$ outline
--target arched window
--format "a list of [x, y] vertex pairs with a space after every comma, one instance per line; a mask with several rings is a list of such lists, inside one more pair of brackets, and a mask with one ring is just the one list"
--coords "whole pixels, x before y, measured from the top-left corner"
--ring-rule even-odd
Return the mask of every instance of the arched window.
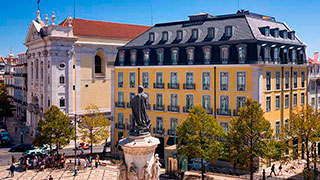
[[41, 78], [43, 81], [44, 75], [43, 62], [41, 62], [40, 65]]
[[31, 61], [31, 79], [33, 79], [33, 63]]
[[102, 61], [100, 56], [96, 55], [95, 58], [95, 73], [102, 73]]
[[59, 101], [60, 107], [65, 107], [65, 100], [62, 96]]
[[62, 74], [59, 79], [60, 84], [65, 84], [65, 78]]
[[38, 79], [39, 71], [39, 64], [37, 59], [35, 63], [36, 73], [36, 79]]

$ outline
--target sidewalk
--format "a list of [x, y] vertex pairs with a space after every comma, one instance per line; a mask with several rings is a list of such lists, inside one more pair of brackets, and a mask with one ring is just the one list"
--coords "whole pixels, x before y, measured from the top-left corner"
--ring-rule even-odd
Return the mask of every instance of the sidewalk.
[[[73, 163], [69, 164], [66, 164], [66, 168], [60, 169], [54, 168], [50, 168], [43, 170], [45, 171], [31, 170], [19, 172], [20, 170], [16, 170], [13, 178], [9, 177], [8, 176], [8, 166], [0, 166], [0, 180], [4, 179], [25, 180], [32, 180], [30, 179], [39, 180], [47, 180], [51, 174], [54, 180], [62, 179], [65, 180], [77, 179], [86, 180], [92, 179], [93, 180], [99, 179], [104, 180], [117, 180], [117, 179], [119, 172], [116, 166], [112, 165], [104, 166], [100, 166], [97, 168], [92, 168], [94, 169], [88, 168], [84, 169], [83, 167], [78, 171], [78, 175], [74, 178], [74, 168]], [[16, 167], [18, 166], [17, 164]]]
[[[20, 135], [21, 124], [19, 120], [18, 120], [14, 117], [9, 117], [11, 118], [7, 118], [6, 122], [7, 128], [7, 130], [10, 136], [13, 141], [14, 144], [21, 144], [21, 133]], [[24, 133], [23, 136], [23, 143], [27, 143], [30, 144], [32, 143], [32, 139], [29, 135]], [[15, 132], [15, 128], [17, 127], [17, 132]]]

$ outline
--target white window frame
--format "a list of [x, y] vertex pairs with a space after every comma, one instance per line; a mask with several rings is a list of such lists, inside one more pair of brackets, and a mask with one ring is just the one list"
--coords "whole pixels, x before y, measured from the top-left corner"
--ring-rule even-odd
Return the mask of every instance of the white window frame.
[[[219, 82], [220, 89], [219, 87], [220, 91], [228, 91], [229, 89], [229, 72], [225, 71], [220, 71], [219, 76], [219, 80], [220, 84]], [[227, 85], [226, 89], [222, 89], [222, 78], [221, 74], [223, 73], [227, 73]]]
[[[119, 88], [123, 88], [124, 86], [124, 72], [118, 72], [117, 81], [118, 79], [117, 86]], [[121, 77], [120, 73], [121, 75], [122, 73], [122, 86], [120, 86], [120, 78], [118, 77]]]
[[[266, 74], [265, 79], [265, 87], [266, 91], [271, 91], [272, 89], [272, 72], [270, 71], [266, 71], [265, 74]], [[267, 84], [268, 80], [267, 81], [268, 77], [268, 72], [270, 75], [270, 81], [269, 79], [270, 83], [270, 89], [268, 89], [268, 82]]]
[[[305, 105], [305, 92], [301, 92], [300, 95], [300, 105], [303, 105], [301, 106]], [[302, 97], [303, 97], [304, 98], [302, 98]], [[303, 102], [302, 100], [303, 99]]]
[[[298, 94], [297, 93], [293, 93], [292, 102], [293, 100], [292, 105], [293, 107], [297, 107], [298, 101]], [[295, 97], [296, 95], [296, 99]]]
[[[236, 84], [237, 88], [236, 86], [237, 90], [238, 91], [242, 91], [246, 91], [247, 88], [246, 84], [247, 86], [246, 80], [247, 82], [246, 76], [247, 78], [246, 73], [246, 71], [237, 71], [236, 74]], [[245, 78], [244, 83], [244, 89], [242, 90], [241, 89], [239, 90], [238, 83], [238, 74], [240, 73], [244, 73], [244, 80]]]
[[[145, 88], [149, 88], [149, 72], [145, 71], [143, 72], [142, 73], [142, 86]], [[144, 74], [147, 74], [147, 80], [148, 78], [147, 86], [145, 86], [144, 81], [144, 76], [145, 78]]]
[[[265, 102], [266, 100], [265, 106], [265, 110], [266, 112], [270, 112], [272, 109], [272, 99], [270, 95], [268, 95], [267, 94], [266, 98]], [[268, 102], [267, 99], [270, 98], [270, 109], [268, 109], [267, 102]]]
[[[210, 90], [211, 88], [211, 72], [209, 71], [202, 71], [202, 90]], [[205, 73], [209, 73], [208, 87], [205, 87], [203, 81], [204, 83], [204, 75]]]
[[[285, 94], [284, 95], [284, 108], [286, 109], [290, 107], [290, 95], [291, 94], [287, 93]], [[288, 105], [286, 105], [286, 95], [288, 98]]]
[[[276, 71], [275, 74], [275, 88], [276, 90], [280, 90], [281, 88], [281, 72], [280, 71]], [[277, 74], [279, 74], [279, 80], [278, 78], [279, 82], [279, 88], [277, 88]]]
[[[281, 106], [281, 95], [280, 94], [276, 94], [275, 97], [275, 110], [280, 110]], [[277, 107], [277, 97], [279, 97], [279, 107]]]

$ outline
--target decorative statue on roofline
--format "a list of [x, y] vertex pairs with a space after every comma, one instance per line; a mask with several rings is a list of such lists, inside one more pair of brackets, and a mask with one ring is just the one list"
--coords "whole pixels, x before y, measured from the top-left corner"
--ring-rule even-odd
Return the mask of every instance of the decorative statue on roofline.
[[150, 134], [150, 122], [146, 111], [147, 109], [147, 102], [148, 96], [143, 92], [143, 88], [144, 87], [140, 86], [138, 88], [138, 94], [137, 94], [132, 98], [130, 103], [132, 110], [132, 122], [129, 123], [132, 123], [130, 131], [130, 135], [135, 136], [147, 135]]

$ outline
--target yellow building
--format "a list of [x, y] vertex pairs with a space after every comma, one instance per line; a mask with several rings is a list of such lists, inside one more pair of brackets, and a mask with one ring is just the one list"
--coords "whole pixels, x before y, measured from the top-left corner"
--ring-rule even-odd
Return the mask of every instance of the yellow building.
[[113, 66], [117, 53], [117, 47], [124, 45], [137, 36], [151, 27], [143, 26], [108, 22], [80, 19], [67, 18], [58, 25], [55, 21], [56, 18], [53, 12], [50, 24], [47, 14], [42, 22], [40, 12], [38, 9], [36, 19], [31, 22], [27, 36], [24, 44], [27, 46], [28, 80], [28, 98], [27, 124], [30, 128], [30, 135], [34, 136], [36, 133], [37, 122], [43, 115], [46, 109], [53, 105], [59, 107], [62, 111], [70, 116], [82, 114], [86, 112], [85, 108], [91, 104], [97, 105], [99, 109], [106, 117], [111, 118], [111, 87], [113, 76], [112, 77]]
[[305, 55], [305, 45], [285, 23], [278, 22], [272, 17], [263, 16], [245, 11], [239, 11], [235, 14], [219, 16], [214, 16], [203, 13], [191, 16], [189, 20], [185, 21], [160, 24], [156, 25], [149, 30], [119, 49], [118, 55], [115, 64], [115, 72], [114, 95], [115, 102], [113, 128], [113, 152], [117, 152], [117, 141], [129, 134], [131, 116], [130, 99], [137, 91], [138, 85], [142, 85], [149, 98], [148, 103], [148, 113], [152, 126], [152, 134], [159, 138], [161, 143], [155, 151], [163, 158], [164, 147], [174, 143], [175, 131], [176, 126], [184, 120], [188, 114], [188, 109], [194, 105], [201, 104], [210, 115], [214, 116], [223, 128], [228, 132], [230, 119], [238, 115], [238, 109], [244, 105], [245, 101], [249, 97], [259, 102], [265, 112], [265, 118], [270, 121], [276, 137], [280, 132], [281, 126], [286, 126], [290, 114], [294, 108], [307, 104], [307, 67]]

